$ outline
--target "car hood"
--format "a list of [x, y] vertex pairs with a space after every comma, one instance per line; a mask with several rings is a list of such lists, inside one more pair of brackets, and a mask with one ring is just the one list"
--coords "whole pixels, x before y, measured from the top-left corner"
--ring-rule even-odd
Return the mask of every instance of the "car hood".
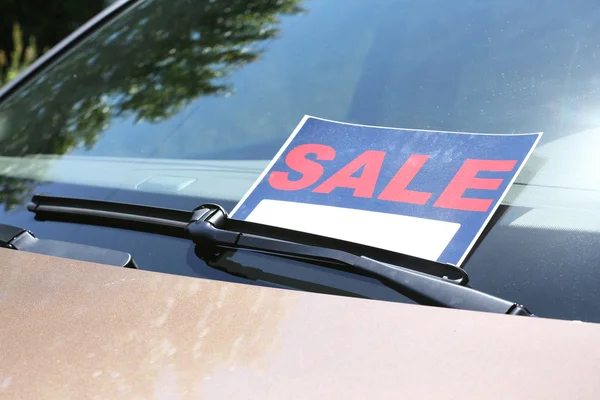
[[262, 398], [398, 398], [457, 398], [467, 396], [475, 398], [595, 398], [600, 387], [596, 374], [600, 361], [600, 325], [506, 316], [346, 298], [235, 284], [113, 267], [0, 249], [0, 361], [0, 392], [3, 398], [112, 398]]

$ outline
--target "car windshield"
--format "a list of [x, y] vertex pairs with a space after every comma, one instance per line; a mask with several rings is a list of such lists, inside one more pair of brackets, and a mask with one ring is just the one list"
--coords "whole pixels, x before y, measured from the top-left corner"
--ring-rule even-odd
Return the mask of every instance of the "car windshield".
[[[499, 133], [545, 131], [541, 144], [519, 179], [518, 186], [534, 183], [541, 187], [555, 186], [579, 190], [595, 190], [600, 173], [593, 155], [600, 89], [597, 7], [591, 0], [571, 4], [553, 1], [397, 0], [346, 0], [342, 3], [331, 0], [148, 0], [140, 3], [86, 39], [50, 69], [44, 71], [0, 107], [0, 173], [85, 184], [136, 188], [143, 179], [141, 169], [163, 169], [173, 182], [141, 185], [140, 190], [157, 190], [238, 200], [305, 114], [346, 122], [407, 128]], [[551, 202], [542, 190], [523, 194], [519, 186], [505, 202], [517, 201], [539, 208], [539, 202]], [[12, 168], [22, 157], [42, 155], [28, 171]], [[219, 189], [205, 185], [217, 176], [231, 183]], [[590, 200], [593, 194], [569, 194], [569, 203]], [[106, 168], [122, 172], [107, 177]], [[188, 165], [193, 171], [175, 173]]]
[[[304, 115], [368, 125], [436, 130], [496, 133], [544, 132], [542, 140], [505, 199], [502, 219], [467, 263], [487, 264], [488, 281], [504, 279], [494, 266], [514, 248], [523, 249], [513, 261], [513, 268], [561, 268], [576, 257], [582, 284], [597, 262], [591, 262], [600, 229], [600, 158], [595, 155], [600, 139], [600, 9], [595, 1], [453, 0], [149, 0], [138, 2], [94, 32], [20, 88], [0, 105], [0, 200], [6, 208], [30, 195], [23, 180], [60, 182], [234, 201], [240, 200]], [[505, 227], [531, 233], [526, 235], [500, 234]]]

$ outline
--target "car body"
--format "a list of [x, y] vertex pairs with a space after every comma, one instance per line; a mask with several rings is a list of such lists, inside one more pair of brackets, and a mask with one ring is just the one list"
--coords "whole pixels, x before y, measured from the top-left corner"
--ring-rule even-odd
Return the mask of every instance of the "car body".
[[[514, 397], [527, 390], [527, 397], [594, 397], [595, 335], [600, 316], [596, 243], [600, 232], [596, 144], [598, 130], [595, 109], [598, 100], [594, 17], [600, 12], [592, 1], [582, 1], [571, 7], [547, 1], [539, 13], [531, 3], [461, 1], [456, 3], [383, 0], [376, 8], [364, 0], [349, 0], [342, 14], [336, 1], [195, 1], [118, 1], [38, 60], [0, 92], [0, 223], [24, 228], [43, 238], [131, 253], [141, 272], [0, 249], [2, 321], [18, 321], [0, 328], [3, 355], [0, 389], [15, 397], [132, 397], [195, 396], [206, 389], [211, 397], [228, 398], [243, 391], [250, 397], [280, 397], [286, 389], [301, 397], [397, 397], [404, 389], [414, 397], [456, 397], [460, 395]], [[26, 207], [34, 193], [187, 210], [215, 201], [230, 211], [258, 177], [305, 113], [362, 124], [446, 130], [505, 133], [545, 131], [543, 138], [464, 265], [475, 289], [523, 304], [541, 318], [531, 320], [418, 306], [375, 280], [267, 255], [232, 254], [239, 263], [300, 270], [309, 278], [376, 301], [289, 291], [274, 283], [250, 280], [217, 270], [198, 257], [190, 239], [104, 225], [39, 219]], [[255, 334], [275, 359], [236, 353], [245, 336]], [[225, 331], [215, 339], [214, 362], [190, 358], [213, 328]], [[244, 324], [235, 316], [261, 295], [268, 298]], [[218, 379], [241, 383], [208, 387], [215, 370], [239, 366]], [[234, 291], [229, 308], [221, 309], [227, 291]], [[156, 378], [145, 380], [144, 374], [153, 368]], [[68, 363], [83, 366], [75, 369], [56, 367]], [[283, 322], [263, 320], [277, 314]], [[313, 335], [299, 336], [298, 328]]]
[[2, 300], [0, 315], [5, 322], [0, 329], [2, 364], [0, 368], [0, 389], [4, 398], [78, 398], [143, 399], [201, 398], [296, 399], [319, 398], [410, 398], [594, 398], [600, 388], [595, 373], [600, 361], [595, 349], [600, 343], [600, 327], [596, 324], [515, 317], [282, 290], [127, 269], [0, 249]]

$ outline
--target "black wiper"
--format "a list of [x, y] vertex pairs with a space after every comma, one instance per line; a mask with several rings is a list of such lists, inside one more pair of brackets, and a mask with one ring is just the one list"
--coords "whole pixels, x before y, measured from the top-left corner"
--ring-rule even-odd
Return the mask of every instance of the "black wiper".
[[53, 220], [107, 226], [163, 234], [178, 237], [186, 237], [185, 228], [191, 219], [193, 212], [188, 211], [116, 202], [62, 197], [47, 195], [34, 195], [27, 206], [28, 210], [35, 213], [38, 220]]
[[[376, 279], [392, 289], [420, 304], [425, 305], [505, 314], [533, 316], [526, 308], [517, 304], [467, 287], [445, 278], [440, 278], [395, 265], [385, 263], [363, 256], [359, 256], [342, 250], [310, 244], [304, 244], [302, 239], [312, 242], [324, 242], [330, 239], [316, 235], [231, 219], [221, 207], [214, 205], [204, 205], [196, 210], [187, 229], [193, 241], [198, 245], [205, 247], [211, 244], [217, 248], [244, 249], [279, 256], [289, 257], [309, 261], [321, 262], [329, 268], [337, 269]], [[399, 257], [407, 260], [411, 258], [403, 255]], [[296, 239], [289, 241], [285, 238], [292, 238]], [[209, 254], [213, 250], [208, 248]]]
[[29, 210], [35, 212], [38, 218], [91, 223], [189, 237], [196, 245], [196, 252], [201, 255], [209, 255], [219, 249], [246, 250], [315, 263], [331, 269], [336, 269], [376, 279], [392, 289], [420, 304], [434, 306], [516, 315], [532, 315], [525, 307], [475, 290], [465, 286], [468, 282], [468, 276], [464, 270], [450, 265], [433, 262], [370, 247], [311, 234], [231, 219], [221, 207], [209, 204], [201, 206], [192, 212], [112, 202], [36, 195], [28, 206]]
[[[189, 238], [186, 228], [192, 219], [195, 211], [188, 211], [100, 200], [95, 200], [44, 195], [34, 195], [27, 206], [28, 210], [36, 214], [36, 219], [81, 223], [154, 233], [171, 236]], [[330, 238], [296, 232], [272, 227], [260, 226], [261, 232], [266, 235], [293, 242], [301, 239], [304, 244], [330, 248], [338, 248], [355, 254], [359, 254], [389, 263], [397, 263], [398, 253], [396, 253], [355, 243], [345, 242]], [[468, 283], [468, 276], [463, 269], [444, 264], [429, 261], [409, 256], [402, 256], [408, 268], [427, 274], [442, 277], [464, 285]], [[228, 219], [227, 223], [233, 229], [239, 229], [236, 220]], [[252, 223], [242, 223], [241, 229], [253, 227]]]

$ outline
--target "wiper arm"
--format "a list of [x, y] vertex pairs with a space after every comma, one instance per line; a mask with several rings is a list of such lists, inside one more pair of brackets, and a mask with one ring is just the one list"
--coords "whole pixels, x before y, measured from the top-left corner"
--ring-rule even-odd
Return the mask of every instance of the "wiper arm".
[[[203, 205], [194, 212], [191, 223], [187, 227], [190, 236], [195, 243], [209, 253], [216, 248], [243, 249], [287, 257], [324, 262], [324, 266], [376, 279], [397, 292], [423, 305], [506, 314], [533, 316], [526, 308], [517, 304], [461, 285], [448, 279], [425, 274], [406, 268], [381, 262], [365, 256], [360, 256], [338, 249], [300, 243], [302, 238], [311, 238], [313, 242], [327, 239], [320, 236], [231, 219], [221, 207], [214, 205]], [[297, 237], [295, 241], [281, 240], [285, 237]], [[275, 233], [276, 238], [263, 235]]]

